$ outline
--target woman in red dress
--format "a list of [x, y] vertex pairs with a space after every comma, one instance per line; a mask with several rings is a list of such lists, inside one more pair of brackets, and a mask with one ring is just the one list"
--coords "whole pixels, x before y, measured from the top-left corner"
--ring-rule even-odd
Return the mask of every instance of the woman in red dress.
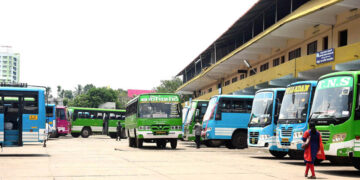
[[312, 176], [308, 178], [312, 179], [316, 179], [314, 168], [314, 163], [316, 159], [321, 160], [325, 160], [324, 148], [323, 145], [322, 141], [321, 134], [316, 130], [314, 122], [310, 122], [309, 125], [309, 130], [306, 131], [303, 136], [303, 140], [305, 143], [303, 144], [304, 152], [304, 160], [306, 164], [305, 177], [307, 177], [309, 169], [311, 170]]

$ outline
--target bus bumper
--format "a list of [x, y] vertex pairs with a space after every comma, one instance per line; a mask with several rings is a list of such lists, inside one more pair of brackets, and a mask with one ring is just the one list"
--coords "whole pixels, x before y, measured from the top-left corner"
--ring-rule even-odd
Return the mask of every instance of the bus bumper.
[[181, 131], [171, 131], [166, 135], [154, 135], [152, 131], [137, 131], [137, 134], [138, 138], [145, 139], [181, 139], [183, 136], [183, 132]]
[[354, 147], [355, 140], [351, 140], [349, 141], [334, 143], [329, 144], [329, 149], [327, 150], [325, 150], [325, 155], [334, 156], [349, 156], [350, 153], [354, 151], [360, 151], [360, 140], [358, 144], [358, 145]]

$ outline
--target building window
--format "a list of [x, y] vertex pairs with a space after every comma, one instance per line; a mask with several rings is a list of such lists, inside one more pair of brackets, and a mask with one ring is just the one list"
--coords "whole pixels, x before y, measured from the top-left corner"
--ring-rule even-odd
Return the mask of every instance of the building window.
[[323, 38], [323, 50], [329, 49], [328, 48], [328, 36], [327, 36]]
[[288, 56], [289, 60], [289, 61], [293, 59], [297, 58], [301, 56], [301, 48], [298, 48], [294, 50], [289, 52], [289, 58]]
[[257, 68], [252, 68], [254, 69], [250, 70], [250, 76], [255, 75], [257, 72]]
[[339, 38], [338, 47], [346, 46], [347, 44], [348, 33], [347, 30], [342, 30], [344, 31], [340, 31], [339, 34]]
[[240, 80], [244, 79], [245, 77], [246, 79], [246, 74], [241, 74], [240, 76]]
[[230, 84], [230, 80], [227, 81], [226, 80], [224, 85], [227, 86]]
[[281, 59], [281, 64], [285, 63], [285, 56], [282, 56]]
[[281, 59], [277, 58], [273, 60], [273, 67], [278, 66], [280, 64], [280, 60]]
[[233, 83], [237, 82], [238, 78], [237, 77], [233, 77], [235, 78], [232, 78], [232, 83]]
[[212, 88], [209, 88], [208, 91], [208, 93], [211, 93], [212, 92]]
[[260, 72], [267, 70], [269, 67], [269, 63], [266, 63], [260, 66]]
[[316, 41], [309, 43], [307, 46], [307, 55], [313, 54], [317, 52], [317, 41]]

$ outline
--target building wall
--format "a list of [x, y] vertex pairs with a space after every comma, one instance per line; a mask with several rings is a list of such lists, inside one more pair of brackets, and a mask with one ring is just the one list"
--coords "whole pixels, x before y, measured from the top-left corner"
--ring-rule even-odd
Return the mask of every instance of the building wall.
[[17, 83], [19, 82], [20, 68], [20, 55], [16, 53], [0, 53], [0, 82], [11, 83]]
[[[289, 52], [295, 50], [293, 49], [301, 48], [301, 57], [307, 56], [307, 48], [308, 44], [312, 42], [317, 41], [317, 52], [324, 50], [323, 43], [323, 38], [328, 36], [328, 49], [333, 48], [338, 48], [339, 40], [339, 32], [343, 30], [347, 30], [348, 32], [347, 45], [343, 47], [345, 48], [352, 44], [359, 43], [360, 41], [360, 10], [356, 9], [344, 12], [337, 15], [336, 19], [336, 23], [334, 26], [328, 25], [319, 25], [311, 27], [305, 30], [303, 39], [288, 39], [285, 47], [281, 48], [272, 48], [271, 53], [267, 54], [261, 54], [258, 61], [250, 60], [248, 62], [258, 62], [250, 65], [254, 68], [256, 68], [258, 74], [260, 71], [260, 66], [266, 63], [269, 63], [269, 69], [274, 68], [273, 64], [273, 60], [280, 57], [280, 65], [281, 63], [281, 58], [283, 55], [285, 59], [285, 63], [289, 61]], [[220, 80], [199, 90], [204, 93], [200, 94], [203, 96], [207, 94], [209, 88], [212, 88], [212, 95], [214, 91], [218, 91], [217, 87], [218, 83], [222, 82], [222, 86], [225, 87], [225, 82], [230, 80], [229, 87], [232, 83], [232, 79], [236, 77], [240, 82], [240, 74], [236, 72], [240, 68], [240, 64], [238, 67], [234, 67], [233, 74], [224, 78], [223, 82]], [[250, 70], [248, 70], [247, 77], [251, 76], [250, 75]], [[203, 99], [205, 98], [199, 97]], [[313, 56], [310, 57], [314, 58]]]

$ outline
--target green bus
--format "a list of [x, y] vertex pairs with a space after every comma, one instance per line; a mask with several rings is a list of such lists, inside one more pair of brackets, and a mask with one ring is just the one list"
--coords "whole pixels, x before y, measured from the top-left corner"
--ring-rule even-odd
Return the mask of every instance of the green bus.
[[351, 160], [356, 168], [360, 170], [360, 92], [360, 71], [346, 71], [342, 72], [337, 72], [325, 75], [319, 79], [315, 94], [311, 111], [311, 121], [315, 122], [317, 129], [321, 132], [326, 157], [332, 162], [340, 162], [337, 160], [346, 159]]
[[80, 135], [84, 138], [86, 138], [93, 134], [104, 134], [108, 135], [112, 138], [116, 138], [116, 128], [119, 121], [120, 121], [122, 126], [123, 130], [122, 138], [125, 138], [125, 110], [115, 109], [107, 109], [91, 108], [73, 107], [69, 107], [69, 111], [71, 124], [71, 135], [74, 137], [79, 137]]
[[128, 137], [129, 137], [129, 146], [141, 148], [143, 146], [143, 142], [156, 143], [158, 148], [165, 148], [167, 143], [170, 142], [172, 150], [177, 147], [177, 140], [182, 138], [183, 135], [182, 130], [182, 122], [180, 98], [178, 94], [162, 93], [154, 93], [152, 94], [143, 94], [129, 101], [126, 106], [126, 114], [125, 125]]
[[207, 109], [209, 101], [207, 100], [192, 100], [191, 103], [190, 109], [184, 123], [184, 140], [193, 141], [195, 141], [195, 132], [193, 129], [197, 120], [201, 123], [204, 115]]

